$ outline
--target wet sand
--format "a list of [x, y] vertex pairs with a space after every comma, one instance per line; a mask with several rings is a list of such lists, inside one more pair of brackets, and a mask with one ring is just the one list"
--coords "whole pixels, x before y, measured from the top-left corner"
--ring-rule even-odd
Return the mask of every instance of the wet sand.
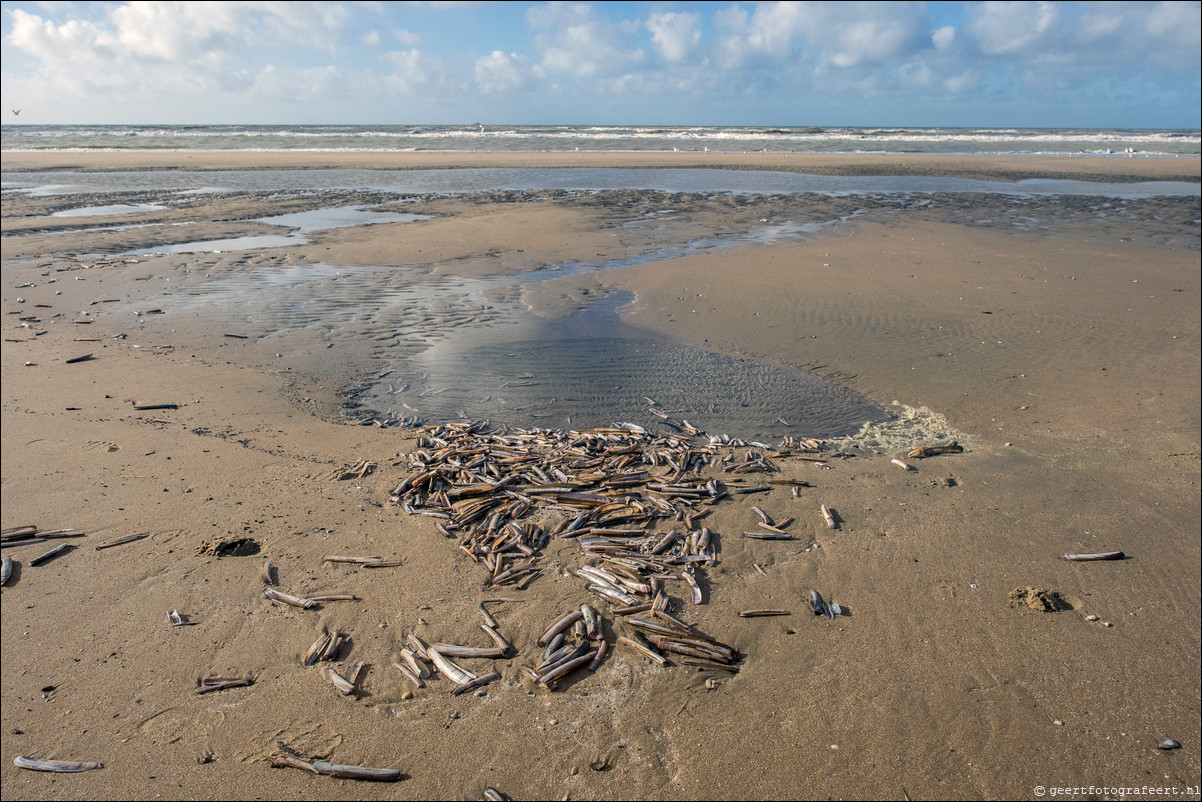
[[[326, 231], [294, 249], [111, 259], [134, 248], [266, 231], [254, 218], [328, 204], [332, 198], [215, 197], [195, 206], [87, 222], [145, 222], [148, 228], [70, 232], [82, 221], [46, 217], [56, 201], [4, 196], [3, 524], [84, 530], [71, 552], [37, 567], [27, 563], [55, 543], [3, 549], [20, 564], [3, 590], [0, 785], [5, 799], [257, 797], [478, 798], [491, 786], [514, 798], [1031, 798], [1037, 786], [1199, 787], [1202, 623], [1199, 479], [1199, 215], [1197, 199], [1116, 204], [1049, 199], [1019, 203], [963, 195], [903, 206], [860, 199], [744, 199], [565, 193], [548, 197], [441, 198], [407, 206], [432, 220]], [[346, 407], [348, 392], [463, 325], [484, 325], [508, 303], [557, 320], [614, 291], [634, 294], [622, 321], [670, 341], [811, 372], [897, 413], [893, 423], [828, 443], [829, 469], [785, 457], [774, 476], [811, 482], [797, 500], [783, 489], [721, 501], [706, 522], [719, 540], [718, 563], [704, 572], [704, 605], [692, 605], [684, 582], [668, 584], [675, 614], [741, 651], [738, 674], [656, 666], [619, 645], [600, 668], [551, 693], [522, 679], [539, 635], [559, 613], [588, 601], [605, 613], [611, 636], [628, 630], [573, 572], [582, 562], [576, 541], [554, 538], [537, 559], [543, 574], [524, 591], [488, 588], [487, 575], [423, 516], [411, 516], [389, 499], [418, 443], [411, 428], [350, 425], [368, 410]], [[156, 154], [5, 154], [5, 169], [214, 167], [698, 164], [1007, 178], [1023, 175], [1198, 181], [1198, 159], [972, 159], [622, 154]], [[630, 257], [657, 241], [688, 241], [692, 226], [739, 228], [762, 220], [829, 221], [846, 215], [861, 212], [804, 240], [784, 239], [494, 290], [485, 304], [471, 297], [360, 315], [342, 309], [325, 328], [301, 325], [319, 290], [204, 305], [206, 287], [244, 275], [326, 264], [355, 269], [399, 265], [399, 283], [509, 275], [547, 264]], [[523, 601], [489, 607], [520, 655], [496, 664], [504, 678], [478, 695], [450, 696], [446, 678], [415, 691], [392, 665], [409, 631], [427, 639], [484, 645], [478, 601], [499, 596]], [[299, 659], [324, 627], [352, 634], [340, 666], [368, 662], [362, 695], [348, 699]], [[403, 770], [399, 785], [356, 783], [268, 765], [281, 744], [308, 758]], [[286, 592], [356, 594], [310, 612], [265, 601], [258, 573], [270, 558]], [[104, 761], [105, 769], [70, 776], [14, 768], [16, 756]], [[792, 523], [793, 541], [748, 541], [755, 505]], [[1013, 590], [1056, 592], [1070, 609], [1047, 613], [1011, 603]], [[955, 437], [966, 452], [892, 465], [911, 448]], [[650, 208], [674, 207], [674, 221], [653, 233], [621, 227]], [[327, 554], [377, 555], [403, 565], [372, 570], [322, 561]], [[253, 686], [196, 696], [199, 678], [253, 675]], [[809, 612], [811, 588], [851, 613], [831, 621]], [[215, 557], [212, 545], [241, 537], [255, 540], [256, 555]], [[331, 472], [366, 458], [379, 467], [361, 480], [333, 480]], [[1062, 553], [1125, 551], [1121, 562], [1068, 563]], [[741, 609], [788, 608], [790, 617], [738, 618]], [[138, 532], [148, 538], [97, 552], [96, 544]], [[836, 509], [841, 527], [826, 528], [818, 505]], [[197, 624], [170, 628], [171, 608]], [[134, 404], [179, 404], [176, 409], [134, 411]]]

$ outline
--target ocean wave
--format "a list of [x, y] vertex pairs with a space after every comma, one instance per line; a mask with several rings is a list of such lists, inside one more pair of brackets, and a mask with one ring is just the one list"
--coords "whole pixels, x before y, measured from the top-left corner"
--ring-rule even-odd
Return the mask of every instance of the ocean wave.
[[689, 150], [839, 153], [1024, 154], [1137, 152], [1149, 155], [1197, 155], [1202, 148], [1202, 133], [1197, 130], [964, 128], [924, 127], [641, 126], [633, 125], [548, 126], [474, 125], [308, 125], [168, 126], [6, 125], [0, 138], [0, 150], [13, 151], [53, 149], [304, 150], [359, 150], [542, 151], [568, 149], [607, 151]]

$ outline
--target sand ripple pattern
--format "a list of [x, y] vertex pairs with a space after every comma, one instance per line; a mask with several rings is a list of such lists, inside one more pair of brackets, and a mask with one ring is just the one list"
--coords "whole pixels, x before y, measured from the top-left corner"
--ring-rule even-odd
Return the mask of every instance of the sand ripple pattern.
[[867, 423], [889, 419], [889, 412], [858, 394], [810, 374], [755, 360], [677, 344], [643, 339], [601, 337], [570, 340], [542, 340], [485, 344], [452, 354], [438, 348], [413, 360], [423, 374], [403, 384], [409, 388], [401, 393], [377, 389], [363, 399], [367, 406], [403, 417], [415, 415], [431, 422], [484, 418], [507, 425], [552, 428], [605, 426], [619, 420], [650, 427], [660, 422], [647, 399], [657, 402], [654, 408], [714, 433], [736, 433], [745, 437], [766, 438], [799, 433], [819, 437], [847, 434]]

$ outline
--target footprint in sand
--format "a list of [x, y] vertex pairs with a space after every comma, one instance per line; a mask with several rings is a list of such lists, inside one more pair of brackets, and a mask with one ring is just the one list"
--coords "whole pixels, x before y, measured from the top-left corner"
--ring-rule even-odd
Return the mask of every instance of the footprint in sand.
[[[271, 744], [277, 747], [271, 751], [281, 751], [290, 752], [307, 760], [328, 760], [343, 740], [343, 736], [330, 731], [322, 726], [309, 723], [294, 722], [282, 728], [277, 729], [269, 733], [264, 733], [263, 737], [255, 740], [256, 744]], [[239, 755], [239, 759], [250, 761], [258, 760], [261, 754], [253, 748], [248, 748]]]
[[1064, 596], [1059, 592], [1036, 588], [1028, 586], [1014, 589], [1009, 593], [1008, 600], [1010, 607], [1025, 607], [1038, 612], [1056, 612], [1076, 609], [1080, 604], [1080, 600]]

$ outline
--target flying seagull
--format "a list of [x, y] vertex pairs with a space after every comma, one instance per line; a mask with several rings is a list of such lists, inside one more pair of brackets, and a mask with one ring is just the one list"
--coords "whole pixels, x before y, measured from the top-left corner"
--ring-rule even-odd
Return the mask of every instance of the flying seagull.
[[22, 110], [20, 109], [12, 109], [12, 114], [13, 112], [14, 116], [19, 116]]

